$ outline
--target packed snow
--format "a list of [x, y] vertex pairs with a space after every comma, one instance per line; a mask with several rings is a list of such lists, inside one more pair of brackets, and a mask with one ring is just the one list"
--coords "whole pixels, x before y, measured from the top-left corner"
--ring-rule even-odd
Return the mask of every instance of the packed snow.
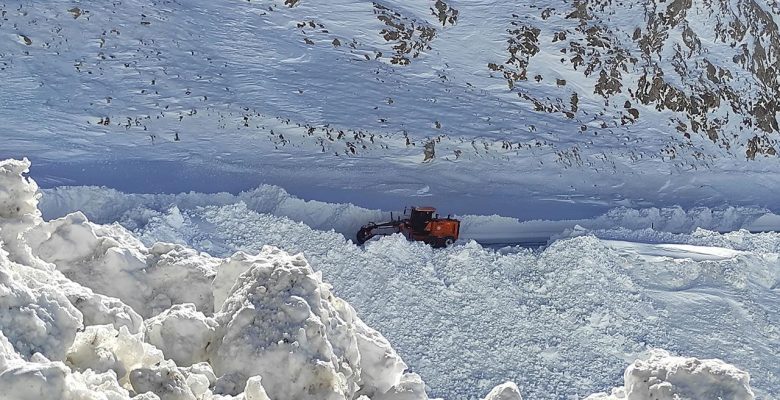
[[[713, 395], [736, 399], [769, 398], [777, 396], [777, 322], [778, 288], [777, 254], [712, 232], [710, 239], [724, 249], [717, 258], [695, 259], [686, 255], [713, 250], [690, 245], [665, 254], [645, 255], [645, 248], [586, 235], [556, 242], [544, 250], [504, 249], [500, 253], [471, 242], [438, 251], [396, 236], [369, 242], [362, 250], [336, 232], [317, 231], [287, 218], [254, 212], [243, 203], [179, 208], [172, 204], [164, 213], [137, 205], [124, 211], [139, 216], [133, 229], [144, 241], [119, 224], [97, 225], [79, 212], [46, 222], [37, 207], [40, 195], [34, 182], [24, 177], [29, 161], [0, 161], [0, 221], [3, 304], [10, 309], [0, 318], [0, 392], [7, 398], [122, 399], [286, 399], [425, 399], [432, 396], [498, 399], [583, 397], [595, 392], [594, 398], [694, 398]], [[157, 232], [180, 244], [151, 243]], [[385, 336], [363, 323], [350, 303], [371, 326], [379, 327]], [[698, 358], [684, 358], [662, 351], [658, 347]], [[214, 256], [187, 247], [186, 243], [211, 251]], [[610, 390], [625, 375], [623, 387]]]
[[[0, 162], [0, 283], [2, 312], [0, 329], [0, 399], [121, 399], [130, 397], [148, 399], [353, 399], [363, 396], [391, 399], [428, 399], [419, 376], [407, 373], [405, 365], [385, 337], [363, 323], [349, 304], [331, 293], [331, 289], [300, 254], [294, 256], [270, 246], [250, 257], [218, 259], [178, 245], [159, 243], [147, 248], [119, 225], [101, 226], [89, 222], [80, 212], [52, 221], [43, 221], [37, 206], [37, 185], [24, 177], [30, 162], [11, 160]], [[233, 279], [222, 277], [212, 291], [213, 278], [224, 273]], [[214, 302], [214, 293], [219, 293], [220, 302]], [[233, 268], [217, 268], [224, 262]]]
[[737, 370], [719, 360], [703, 360], [672, 356], [668, 352], [661, 350], [653, 350], [647, 359], [634, 362], [626, 371], [624, 377], [625, 383], [623, 387], [612, 389], [611, 394], [601, 393], [590, 396], [585, 400], [618, 400], [622, 399], [637, 400], [713, 399], [749, 399], [755, 397], [749, 386], [750, 376], [742, 371]]

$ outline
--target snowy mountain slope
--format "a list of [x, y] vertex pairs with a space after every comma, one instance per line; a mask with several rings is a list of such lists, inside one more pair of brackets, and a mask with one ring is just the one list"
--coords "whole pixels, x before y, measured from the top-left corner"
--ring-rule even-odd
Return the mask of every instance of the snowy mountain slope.
[[[304, 198], [392, 208], [412, 197], [453, 201], [454, 213], [485, 213], [542, 218], [566, 212], [572, 202], [580, 206], [577, 217], [590, 216], [617, 205], [715, 207], [724, 203], [775, 207], [777, 161], [773, 157], [746, 164], [745, 157], [772, 152], [775, 128], [771, 99], [776, 96], [777, 12], [762, 1], [678, 2], [667, 3], [422, 1], [352, 2], [334, 0], [315, 2], [249, 1], [190, 2], [129, 0], [118, 2], [63, 3], [15, 2], [3, 4], [0, 31], [7, 39], [0, 44], [4, 89], [1, 94], [4, 145], [0, 156], [32, 155], [46, 174], [37, 177], [46, 187], [62, 183], [101, 184], [99, 176], [81, 174], [97, 163], [124, 177], [125, 191], [204, 191], [208, 179], [234, 193], [265, 183], [280, 185]], [[143, 190], [149, 173], [166, 173], [167, 187]], [[735, 182], [752, 184], [752, 191], [735, 190]], [[472, 188], [486, 182], [493, 188], [487, 194]], [[296, 172], [305, 165], [306, 177]]]
[[[4, 99], [8, 106], [52, 127], [101, 132], [87, 123], [110, 127], [145, 126], [160, 117], [170, 119], [214, 108], [223, 113], [226, 106], [246, 107], [265, 114], [308, 124], [320, 131], [323, 124], [387, 134], [405, 129], [413, 137], [491, 137], [519, 144], [533, 139], [582, 145], [591, 140], [596, 147], [616, 147], [624, 136], [658, 145], [667, 143], [667, 157], [687, 143], [671, 139], [674, 135], [703, 137], [738, 155], [772, 152], [772, 133], [777, 131], [775, 108], [778, 37], [776, 4], [753, 0], [622, 3], [599, 1], [510, 3], [422, 1], [377, 3], [340, 1], [283, 3], [275, 1], [231, 2], [132, 1], [70, 6], [62, 4], [5, 4], [2, 28], [9, 40], [4, 51], [4, 70], [14, 84]], [[588, 130], [572, 138], [582, 125], [603, 134], [597, 141]], [[155, 131], [161, 140], [173, 140], [173, 132]], [[699, 157], [720, 156], [707, 146]], [[58, 124], [50, 124], [71, 111], [78, 113]], [[700, 141], [689, 138], [688, 146], [704, 146]], [[647, 120], [634, 130], [624, 126]]]
[[[354, 223], [383, 217], [381, 213], [348, 205], [305, 202], [270, 186], [237, 196], [221, 194], [138, 195], [97, 188], [71, 187], [46, 191], [40, 207], [52, 218], [82, 205], [86, 214], [101, 222], [120, 221], [146, 243], [162, 240], [189, 245], [221, 257], [240, 251], [254, 252], [271, 242], [292, 253], [304, 252], [313, 267], [331, 278], [335, 292], [349, 301], [372, 326], [380, 327], [414, 371], [424, 376], [432, 395], [454, 398], [479, 396], [507, 378], [517, 382], [523, 395], [532, 398], [565, 398], [609, 389], [623, 374], [623, 365], [649, 347], [657, 346], [698, 357], [719, 358], [751, 371], [751, 381], [760, 398], [775, 398], [780, 373], [774, 363], [780, 338], [777, 328], [778, 281], [777, 258], [780, 242], [776, 233], [751, 234], [745, 231], [721, 234], [697, 227], [739, 229], [774, 218], [758, 209], [696, 210], [617, 210], [594, 220], [576, 221], [594, 229], [576, 228], [542, 252], [510, 247], [492, 251], [472, 242], [439, 251], [395, 236], [367, 244], [363, 250], [349, 242]], [[561, 228], [560, 221], [520, 223], [505, 218], [472, 216], [465, 218], [464, 237], [506, 225], [518, 230], [552, 226]]]

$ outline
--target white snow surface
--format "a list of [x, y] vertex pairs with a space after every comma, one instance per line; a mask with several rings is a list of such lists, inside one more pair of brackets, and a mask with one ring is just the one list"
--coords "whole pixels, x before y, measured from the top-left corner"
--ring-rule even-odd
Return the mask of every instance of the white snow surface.
[[[348, 230], [363, 220], [386, 218], [388, 213], [346, 205], [301, 201], [272, 186], [237, 195], [217, 194], [141, 195], [94, 187], [70, 187], [45, 191], [42, 206], [48, 216], [78, 208], [104, 222], [118, 221], [149, 245], [161, 239], [219, 256], [212, 291], [215, 311], [238, 289], [233, 283], [252, 268], [268, 268], [263, 246], [274, 245], [291, 254], [303, 253], [313, 269], [323, 273], [334, 286], [333, 291], [353, 305], [370, 326], [378, 328], [395, 347], [410, 370], [423, 377], [429, 394], [446, 398], [480, 398], [510, 378], [525, 398], [570, 398], [608, 391], [622, 377], [626, 364], [645, 357], [653, 347], [703, 359], [719, 358], [751, 374], [750, 386], [760, 400], [779, 397], [780, 371], [776, 365], [780, 340], [778, 328], [780, 233], [716, 232], [698, 226], [743, 228], [773, 218], [768, 210], [743, 208], [713, 209], [619, 209], [589, 220], [522, 222], [502, 217], [464, 216], [466, 238], [481, 225], [482, 233], [512, 225], [508, 237], [533, 232], [533, 227], [546, 226], [563, 237], [540, 250], [509, 246], [494, 250], [467, 239], [448, 249], [436, 249], [395, 236], [370, 241], [362, 248], [352, 244]], [[414, 374], [400, 380], [373, 384], [378, 388], [419, 388]], [[405, 369], [400, 360], [388, 362], [377, 355], [372, 362], [398, 372]], [[240, 386], [246, 377], [223, 377], [221, 387]], [[252, 329], [239, 317], [236, 335]], [[383, 344], [357, 342], [359, 348], [383, 348]], [[615, 228], [617, 219], [630, 228]], [[320, 350], [318, 357], [331, 357]]]
[[[289, 344], [254, 335], [246, 313], [260, 313], [257, 278], [273, 263], [316, 284], [319, 293], [289, 294], [298, 287], [280, 278], [272, 320], [277, 331], [318, 327], [309, 345], [284, 360], [301, 365], [294, 378], [326, 377], [321, 396], [423, 399], [427, 394], [452, 398], [515, 395], [509, 386], [492, 387], [511, 379], [526, 398], [572, 398], [607, 390], [618, 382], [625, 366], [655, 347], [703, 359], [718, 358], [752, 374], [753, 390], [759, 398], [780, 398], [778, 236], [780, 225], [780, 167], [775, 156], [745, 162], [745, 142], [759, 131], [726, 101], [702, 115], [724, 125], [735, 146], [721, 146], [700, 131], [687, 138], [693, 121], [685, 113], [637, 103], [630, 92], [652, 65], [674, 86], [695, 97], [689, 82], [705, 84], [703, 62], [734, 72], [734, 88], [747, 107], [761, 103], [762, 84], [737, 61], [745, 45], [775, 61], [776, 55], [761, 27], [753, 24], [745, 40], [727, 41], [717, 31], [747, 19], [769, 25], [780, 23], [776, 2], [732, 0], [720, 2], [590, 2], [586, 7], [595, 19], [566, 17], [586, 1], [447, 1], [461, 16], [456, 24], [439, 21], [432, 0], [360, 2], [341, 0], [163, 0], [44, 2], [13, 0], [0, 3], [1, 158], [29, 156], [40, 165], [33, 173], [46, 190], [40, 199], [37, 183], [24, 179], [28, 161], [0, 162], [0, 305], [1, 397], [24, 398], [226, 398], [266, 398], [282, 391], [304, 395], [287, 380], [238, 373], [266, 373], [254, 359], [229, 364], [224, 352], [249, 349], [278, 358]], [[445, 205], [463, 220], [463, 243], [438, 251], [391, 236], [359, 248], [348, 242], [358, 226], [411, 202]], [[598, 76], [572, 62], [573, 45], [587, 45], [586, 61], [610, 65], [585, 32], [607, 33], [605, 46], [638, 55], [631, 34], [655, 29], [650, 20], [684, 3], [684, 23], [659, 31], [668, 37], [656, 54], [624, 69], [624, 92], [607, 99], [593, 94]], [[538, 54], [530, 62], [527, 80], [512, 88], [488, 65], [510, 57], [507, 40], [518, 27], [541, 29]], [[408, 26], [436, 29], [436, 38], [404, 67], [388, 61], [400, 43], [386, 37], [389, 16]], [[693, 396], [702, 374], [669, 374], [639, 396]], [[569, 109], [571, 95], [580, 95], [574, 117], [539, 111], [522, 94], [538, 99], [542, 107]], [[740, 373], [716, 374], [735, 397], [747, 383]], [[679, 62], [688, 31], [705, 44]], [[546, 242], [552, 236], [562, 239], [542, 250], [521, 249], [517, 242]], [[643, 117], [635, 123], [621, 123], [629, 99]], [[651, 355], [649, 365], [660, 370], [680, 363]], [[423, 147], [435, 142], [436, 158], [423, 162]], [[223, 349], [221, 334], [237, 338]], [[305, 254], [306, 267], [296, 265], [298, 252]], [[61, 185], [109, 185], [112, 189]], [[327, 289], [318, 272], [334, 285]]]
[[229, 262], [178, 245], [161, 243], [146, 247], [120, 225], [102, 226], [91, 223], [79, 212], [51, 221], [43, 221], [37, 208], [37, 184], [25, 178], [29, 161], [0, 161], [0, 184], [5, 212], [0, 217], [0, 375], [0, 399], [149, 399], [172, 400], [245, 399], [353, 399], [363, 396], [376, 399], [428, 399], [420, 376], [406, 373], [406, 366], [384, 337], [361, 322], [352, 306], [333, 294], [319, 272], [314, 272], [303, 255], [292, 255], [271, 246], [245, 260], [242, 267], [236, 256], [230, 259], [236, 269], [243, 269], [216, 308], [211, 287], [217, 265]]
[[603, 393], [590, 396], [585, 400], [618, 400], [622, 399], [637, 400], [715, 399], [754, 399], [754, 394], [749, 386], [750, 375], [718, 360], [703, 360], [672, 356], [668, 352], [656, 349], [650, 352], [647, 359], [635, 361], [626, 371], [624, 377], [625, 383], [623, 387], [613, 389], [610, 395]]
[[[439, 21], [434, 0], [387, 0], [380, 2], [341, 0], [165, 1], [155, 0], [95, 1], [88, 4], [13, 0], [0, 3], [0, 75], [4, 75], [1, 158], [31, 156], [39, 167], [33, 173], [44, 188], [64, 185], [107, 185], [128, 192], [248, 191], [262, 184], [276, 184], [303, 198], [391, 209], [412, 199], [448, 205], [453, 213], [490, 213], [526, 219], [591, 217], [621, 205], [634, 207], [759, 206], [779, 211], [780, 165], [775, 157], [758, 156], [754, 162], [745, 162], [747, 141], [757, 135], [776, 147], [774, 136], [743, 120], [766, 89], [750, 69], [737, 61], [749, 47], [760, 70], [774, 62], [771, 23], [780, 23], [780, 14], [762, 1], [683, 2], [683, 12], [666, 27], [656, 27], [654, 15], [666, 13], [668, 2], [645, 1], [589, 4], [558, 0], [532, 1], [440, 1], [460, 15], [454, 24]], [[688, 102], [702, 103], [712, 94], [720, 105], [697, 117], [636, 100], [642, 79], [653, 79], [655, 68]], [[529, 56], [530, 49], [511, 49], [508, 40], [539, 49], [529, 61], [528, 79], [511, 84], [488, 65]], [[736, 113], [719, 86], [706, 79], [706, 64], [735, 76], [729, 84], [741, 110]], [[667, 37], [656, 55], [645, 55], [631, 37], [637, 29]], [[426, 44], [414, 28], [409, 41], [391, 40], [386, 19], [398, 25], [435, 31], [435, 37]], [[605, 97], [593, 92], [602, 75], [621, 74], [622, 91]], [[743, 18], [756, 21], [744, 39], [725, 39], [719, 31], [744, 24]], [[397, 49], [412, 46], [420, 53], [406, 66], [390, 62]], [[706, 121], [724, 126], [719, 141], [692, 127]], [[683, 57], [687, 32], [693, 32], [704, 44]], [[538, 41], [522, 42], [517, 31], [539, 29]], [[436, 157], [424, 163], [424, 146], [434, 141]], [[627, 124], [627, 101], [642, 118]], [[583, 6], [592, 18], [568, 16]], [[577, 111], [570, 103], [573, 95], [579, 96]], [[591, 67], [578, 67], [577, 57]]]

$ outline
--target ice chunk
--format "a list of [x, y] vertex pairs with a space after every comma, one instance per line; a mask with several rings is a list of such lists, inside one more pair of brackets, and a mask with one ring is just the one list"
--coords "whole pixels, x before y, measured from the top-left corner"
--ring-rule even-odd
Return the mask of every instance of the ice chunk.
[[140, 368], [132, 371], [129, 378], [133, 388], [139, 393], [151, 392], [158, 396], [160, 400], [195, 400], [197, 399], [188, 385], [184, 376], [176, 367], [172, 362], [164, 362], [159, 365], [146, 368]]
[[124, 326], [133, 334], [140, 332], [143, 325], [142, 319], [132, 308], [115, 298], [102, 295], [93, 292], [89, 289], [70, 281], [61, 286], [67, 297], [70, 301], [83, 315], [83, 322], [85, 326], [111, 324], [114, 328], [119, 329]]
[[372, 400], [429, 400], [425, 390], [425, 385], [420, 376], [414, 373], [407, 373], [401, 377], [399, 383], [390, 389], [387, 393], [379, 395], [373, 397]]
[[750, 378], [748, 373], [720, 360], [689, 358], [674, 356], [664, 350], [654, 348], [646, 359], [638, 360], [626, 369], [624, 376], [624, 387], [613, 389], [611, 394], [601, 393], [590, 396], [585, 400], [616, 400], [620, 399], [635, 400], [717, 399], [732, 399], [751, 400], [755, 397], [749, 383]]
[[261, 383], [262, 379], [259, 375], [248, 379], [244, 393], [244, 395], [246, 400], [270, 400], [266, 392]]
[[355, 319], [355, 327], [358, 347], [360, 352], [361, 366], [361, 388], [363, 393], [380, 394], [389, 391], [393, 386], [398, 385], [407, 366], [385, 338], [377, 331], [369, 327], [359, 319]]
[[26, 214], [30, 214], [36, 216], [40, 216], [40, 212], [37, 207], [40, 196], [37, 184], [23, 175], [29, 171], [30, 162], [26, 157], [22, 160], [0, 160], [0, 218], [20, 218]]
[[161, 350], [166, 358], [174, 360], [178, 366], [189, 366], [195, 363], [207, 360], [207, 350], [210, 344], [215, 340], [214, 336], [217, 325], [213, 318], [206, 317], [203, 313], [197, 311], [194, 304], [188, 303], [176, 305], [151, 319], [145, 321], [146, 340]]
[[518, 388], [517, 385], [512, 382], [507, 382], [497, 386], [491, 390], [484, 400], [522, 400], [522, 397]]
[[100, 326], [90, 326], [78, 334], [74, 343], [68, 352], [67, 363], [71, 366], [79, 370], [91, 369], [99, 372], [114, 371], [122, 384], [127, 384], [128, 374], [135, 369], [152, 366], [164, 360], [162, 352], [149, 344], [142, 342], [140, 335], [134, 335], [129, 332], [126, 327], [122, 327], [118, 330], [109, 324]]

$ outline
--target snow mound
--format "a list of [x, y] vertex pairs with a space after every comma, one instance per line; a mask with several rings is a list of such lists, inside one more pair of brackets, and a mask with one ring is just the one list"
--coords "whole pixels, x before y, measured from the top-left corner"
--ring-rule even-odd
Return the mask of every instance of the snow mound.
[[148, 318], [174, 305], [187, 302], [196, 304], [204, 312], [212, 312], [211, 282], [217, 260], [179, 245], [158, 243], [148, 248], [135, 238], [130, 232], [118, 225], [102, 226], [91, 223], [82, 213], [76, 212], [55, 220], [39, 224], [28, 234], [30, 244], [35, 250], [35, 255], [42, 260], [53, 264], [70, 279], [103, 294], [120, 298], [142, 316]]
[[[239, 257], [252, 265], [241, 274], [215, 318], [219, 326], [211, 359], [216, 373], [230, 377], [231, 387], [224, 387], [230, 393], [243, 386], [249, 377], [259, 375], [263, 377], [263, 386], [270, 397], [276, 399], [350, 399], [359, 393], [380, 394], [387, 391], [400, 382], [406, 367], [386, 341], [359, 321], [353, 308], [332, 294], [330, 286], [322, 282], [320, 273], [315, 273], [301, 254], [292, 256], [278, 249], [267, 247], [255, 258]], [[426, 399], [424, 387], [411, 390]], [[365, 355], [369, 363], [361, 363], [361, 355]]]
[[69, 365], [79, 370], [85, 370], [89, 369], [99, 372], [113, 371], [121, 383], [126, 384], [128, 381], [129, 373], [137, 368], [150, 367], [164, 360], [162, 352], [153, 346], [142, 341], [142, 335], [133, 335], [124, 326], [118, 330], [109, 325], [87, 326], [84, 331], [79, 333], [74, 343], [70, 348], [66, 360]]
[[616, 400], [620, 399], [639, 400], [719, 399], [752, 400], [755, 396], [749, 385], [749, 374], [719, 360], [711, 359], [704, 360], [674, 356], [663, 350], [656, 349], [651, 351], [647, 359], [638, 360], [628, 367], [624, 375], [625, 387], [613, 389], [611, 394], [602, 393], [589, 396], [587, 400]]
[[166, 358], [171, 359], [179, 366], [188, 366], [207, 359], [207, 347], [215, 340], [214, 336], [217, 325], [213, 318], [207, 317], [196, 309], [195, 305], [191, 303], [176, 305], [152, 318], [145, 321], [145, 326], [147, 341], [163, 351]]
[[522, 397], [518, 388], [517, 385], [512, 382], [507, 382], [497, 386], [486, 396], [484, 400], [522, 400]]

